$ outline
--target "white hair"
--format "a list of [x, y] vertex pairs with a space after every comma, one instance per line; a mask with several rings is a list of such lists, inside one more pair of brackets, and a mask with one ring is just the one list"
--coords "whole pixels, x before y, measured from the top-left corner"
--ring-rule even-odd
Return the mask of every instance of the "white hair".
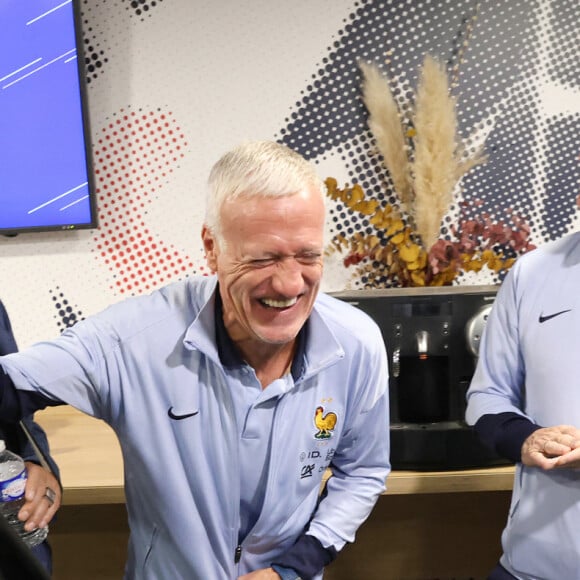
[[299, 154], [285, 146], [272, 141], [257, 141], [243, 143], [222, 156], [213, 167], [208, 178], [208, 188], [206, 204], [205, 224], [216, 237], [221, 237], [220, 213], [224, 202], [245, 195], [263, 197], [281, 197], [293, 195], [312, 187], [319, 190], [323, 201], [325, 197], [323, 184], [311, 164]]

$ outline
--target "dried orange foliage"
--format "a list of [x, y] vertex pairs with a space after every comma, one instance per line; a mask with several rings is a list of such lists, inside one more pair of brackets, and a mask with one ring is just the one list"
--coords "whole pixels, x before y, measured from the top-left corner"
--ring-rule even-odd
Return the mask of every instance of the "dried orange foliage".
[[388, 204], [382, 206], [377, 200], [367, 199], [361, 186], [357, 184], [351, 187], [339, 188], [336, 179], [330, 177], [326, 179], [327, 195], [333, 200], [342, 202], [348, 209], [368, 217], [377, 234], [367, 235], [359, 232], [348, 238], [341, 234], [335, 235], [331, 242], [331, 250], [347, 254], [343, 261], [346, 267], [357, 266], [356, 274], [366, 280], [366, 287], [394, 286], [437, 286], [450, 285], [461, 272], [479, 272], [484, 266], [497, 273], [508, 271], [518, 255], [534, 248], [529, 239], [530, 227], [520, 218], [512, 214], [512, 225], [494, 221], [486, 214], [475, 220], [463, 220], [457, 228], [452, 228], [453, 240], [439, 239], [426, 251], [420, 241], [420, 236], [407, 225], [397, 210]]

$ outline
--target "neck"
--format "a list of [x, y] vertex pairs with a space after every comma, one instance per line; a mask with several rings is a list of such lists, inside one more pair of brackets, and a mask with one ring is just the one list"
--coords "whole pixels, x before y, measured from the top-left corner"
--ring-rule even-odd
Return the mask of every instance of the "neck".
[[296, 339], [290, 343], [282, 345], [254, 345], [250, 348], [245, 348], [241, 345], [237, 345], [244, 359], [255, 371], [257, 376], [260, 381], [262, 388], [266, 388], [271, 382], [289, 373], [291, 368], [295, 352], [296, 344]]

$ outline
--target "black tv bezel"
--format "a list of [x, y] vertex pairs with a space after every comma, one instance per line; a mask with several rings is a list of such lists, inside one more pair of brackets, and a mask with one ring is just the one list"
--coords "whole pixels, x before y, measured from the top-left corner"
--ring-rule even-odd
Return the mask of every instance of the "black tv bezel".
[[72, 0], [72, 5], [74, 22], [75, 40], [77, 55], [76, 63], [79, 82], [80, 101], [82, 117], [82, 124], [84, 136], [85, 157], [87, 176], [90, 211], [90, 221], [78, 223], [64, 224], [48, 224], [40, 226], [20, 226], [9, 228], [0, 226], [0, 236], [13, 237], [21, 233], [50, 232], [62, 232], [94, 229], [98, 228], [98, 217], [97, 198], [95, 186], [92, 139], [90, 120], [88, 112], [88, 86], [86, 75], [85, 47], [83, 39], [80, 0]]

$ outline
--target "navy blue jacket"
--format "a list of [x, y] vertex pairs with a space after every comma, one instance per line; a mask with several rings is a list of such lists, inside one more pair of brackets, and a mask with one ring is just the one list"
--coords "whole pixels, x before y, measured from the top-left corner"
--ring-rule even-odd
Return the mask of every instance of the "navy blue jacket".
[[[0, 438], [5, 440], [7, 448], [21, 456], [24, 460], [39, 463], [39, 459], [18, 423], [11, 423], [0, 421]], [[0, 300], [0, 355], [5, 355], [17, 351], [17, 345], [12, 330], [8, 314], [2, 302]], [[44, 431], [38, 424], [34, 422], [33, 417], [29, 415], [23, 421], [37, 442], [40, 448], [43, 452], [55, 476], [60, 480], [58, 467], [52, 458], [50, 457], [48, 440]]]

